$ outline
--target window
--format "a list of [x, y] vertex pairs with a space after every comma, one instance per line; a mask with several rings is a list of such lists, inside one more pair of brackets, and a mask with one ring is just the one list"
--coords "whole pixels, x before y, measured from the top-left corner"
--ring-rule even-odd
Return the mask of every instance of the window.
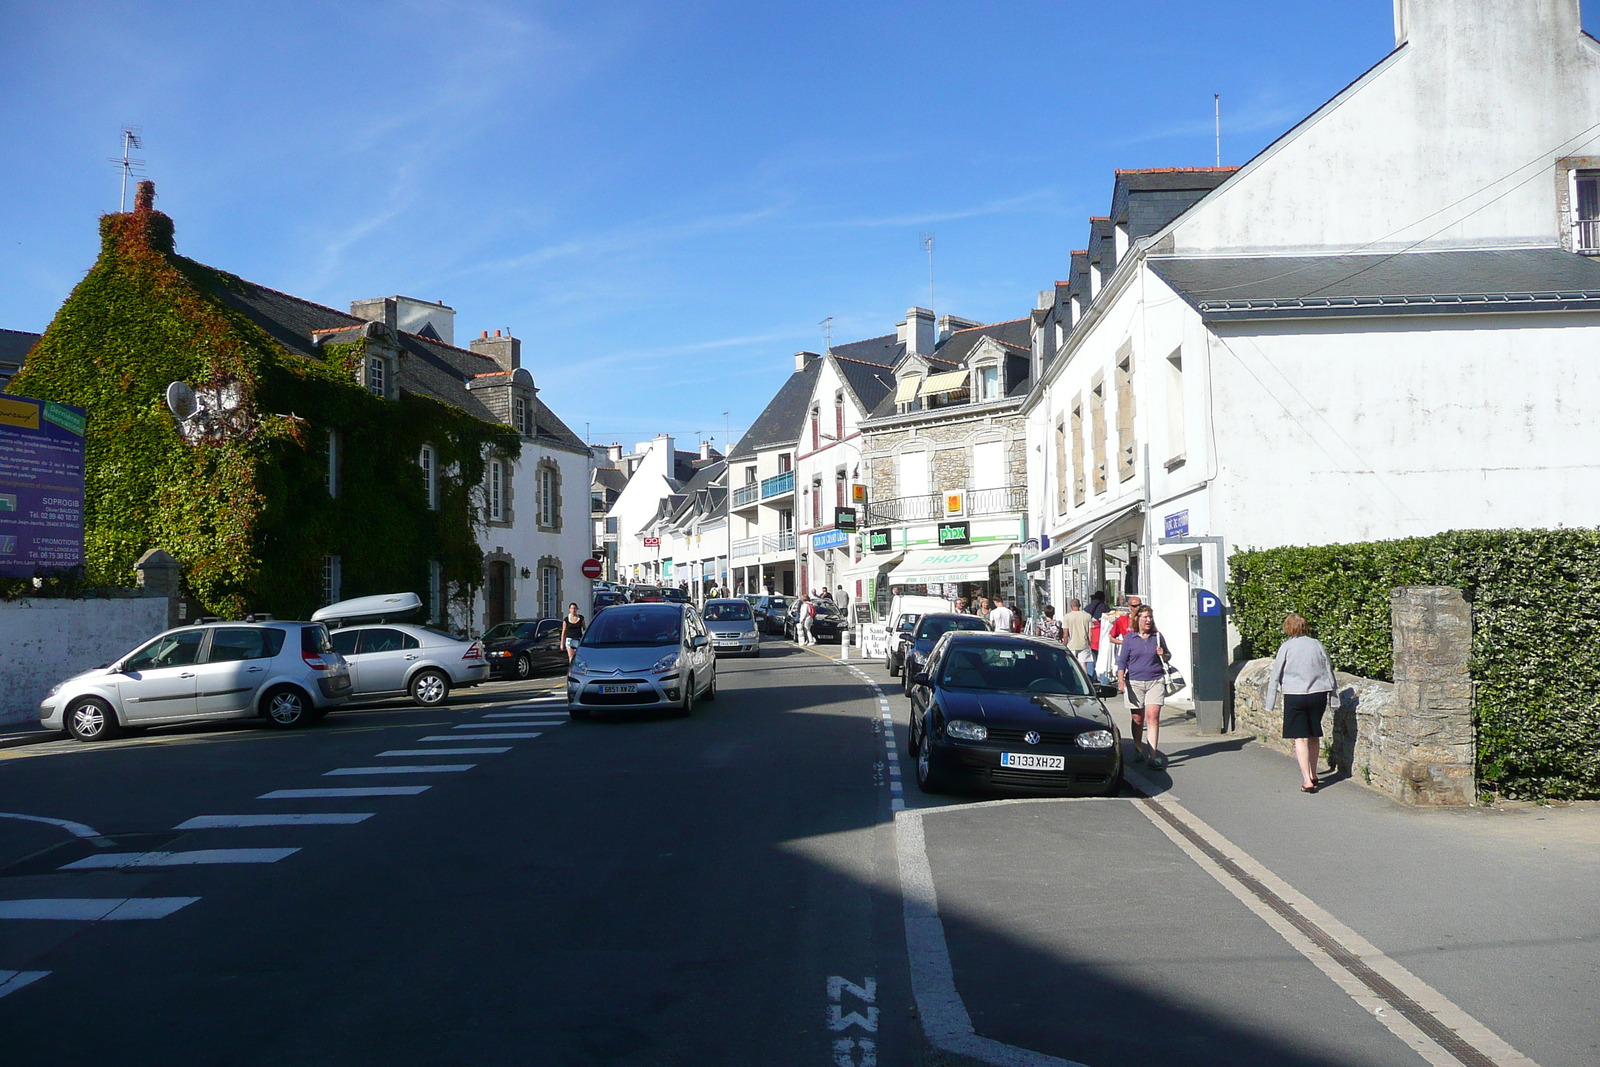
[[529, 403], [526, 398], [518, 396], [513, 398], [513, 426], [519, 436], [526, 437], [532, 434], [532, 422], [530, 415]]
[[1105, 492], [1108, 486], [1107, 455], [1107, 431], [1105, 413], [1104, 383], [1097, 374], [1091, 390], [1090, 438], [1091, 442], [1093, 467], [1092, 476], [1093, 492], [1097, 495]]
[[158, 669], [193, 665], [197, 660], [200, 647], [204, 637], [204, 629], [191, 629], [165, 635], [151, 642], [124, 662], [122, 667], [124, 674]]
[[844, 396], [843, 389], [836, 392], [834, 400], [836, 429], [835, 436], [837, 440], [843, 440], [845, 435], [845, 419]]
[[617, 534], [619, 531], [619, 517], [608, 516], [605, 520], [605, 533], [610, 534]]
[[419, 460], [419, 466], [423, 475], [426, 505], [429, 510], [437, 510], [438, 506], [436, 467], [437, 463], [435, 449], [430, 445], [425, 445], [420, 449]]
[[555, 566], [547, 564], [540, 567], [540, 592], [541, 614], [547, 618], [556, 618], [562, 614], [560, 602], [561, 597], [559, 572]]
[[284, 631], [276, 629], [238, 628], [223, 627], [213, 630], [211, 645], [207, 655], [207, 663], [252, 660], [276, 656], [281, 649], [284, 641]]
[[1056, 469], [1057, 515], [1066, 513], [1068, 506], [1068, 465], [1066, 439], [1067, 432], [1065, 416], [1057, 418], [1054, 430], [1054, 460]]
[[842, 468], [836, 471], [835, 481], [836, 489], [836, 506], [841, 508], [847, 506], [848, 502], [846, 496], [846, 473]]
[[1086, 497], [1086, 484], [1084, 466], [1085, 457], [1084, 442], [1084, 421], [1081, 397], [1074, 396], [1073, 400], [1070, 421], [1072, 465], [1072, 485], [1073, 501], [1075, 505], [1082, 505]]
[[323, 560], [323, 602], [324, 606], [338, 602], [340, 598], [341, 577], [341, 561], [339, 555], [324, 555]]
[[975, 445], [972, 451], [972, 474], [970, 488], [974, 490], [998, 489], [1007, 486], [1009, 480], [1005, 475], [1004, 443], [999, 440]]
[[1573, 217], [1574, 249], [1581, 252], [1600, 253], [1600, 171], [1576, 171], [1574, 175], [1574, 192], [1573, 201], [1575, 208]]
[[338, 432], [334, 430], [329, 430], [327, 436], [325, 459], [325, 487], [330, 498], [338, 498], [340, 494], [340, 475], [341, 444]]
[[900, 495], [907, 497], [927, 495], [930, 491], [929, 452], [925, 451], [903, 453], [897, 457], [898, 469], [898, 482]]
[[552, 528], [558, 525], [558, 472], [549, 465], [541, 465], [538, 470], [538, 493], [537, 506], [538, 512], [537, 521], [539, 526]]
[[387, 397], [387, 387], [386, 383], [387, 373], [386, 360], [380, 356], [368, 356], [366, 363], [366, 378], [365, 383], [371, 392], [379, 396]]
[[974, 376], [975, 395], [977, 402], [991, 401], [1000, 399], [1000, 381], [998, 365], [987, 365], [976, 368]]
[[792, 468], [792, 455], [788, 453], [781, 453], [778, 458], [779, 469], [779, 473], [788, 473]]
[[1167, 387], [1166, 394], [1167, 416], [1168, 458], [1165, 464], [1169, 470], [1183, 463], [1186, 452], [1186, 436], [1182, 355], [1181, 349], [1172, 353], [1167, 359]]
[[811, 446], [814, 451], [820, 447], [820, 405], [813, 405], [811, 412]]
[[499, 460], [491, 460], [489, 464], [488, 498], [489, 521], [504, 522], [504, 464]]
[[1119, 481], [1125, 481], [1133, 477], [1136, 472], [1136, 444], [1134, 433], [1135, 399], [1132, 382], [1132, 354], [1131, 342], [1125, 342], [1119, 350], [1115, 371], [1115, 382], [1117, 406], [1118, 468]]
[[757, 467], [752, 465], [745, 468], [745, 474], [744, 485], [754, 485], [758, 482], [757, 473]]
[[811, 490], [812, 506], [812, 528], [819, 528], [822, 524], [821, 512], [822, 508], [821, 501], [822, 497], [821, 488], [821, 479], [814, 479]]

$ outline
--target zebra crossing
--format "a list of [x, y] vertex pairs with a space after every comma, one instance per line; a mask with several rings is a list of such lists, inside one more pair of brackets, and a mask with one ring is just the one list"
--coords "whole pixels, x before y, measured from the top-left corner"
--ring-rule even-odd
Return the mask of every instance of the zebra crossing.
[[[449, 734], [433, 734], [414, 739], [411, 744], [424, 747], [386, 749], [374, 754], [373, 759], [453, 760], [449, 762], [386, 763], [332, 768], [321, 777], [455, 774], [474, 770], [478, 762], [453, 762], [458, 756], [496, 756], [513, 750], [511, 745], [481, 745], [483, 741], [531, 740], [567, 722], [564, 696], [558, 695], [510, 705], [509, 710], [481, 713], [486, 722], [459, 724]], [[103, 922], [165, 919], [201, 900], [199, 896], [112, 897], [46, 897], [0, 900], [0, 921]], [[255, 865], [277, 863], [303, 850], [300, 846], [96, 852], [60, 865], [57, 872], [130, 871], [224, 865]], [[195, 815], [176, 824], [175, 832], [273, 827], [354, 826], [376, 817], [377, 812], [279, 811]], [[265, 802], [419, 796], [432, 788], [431, 784], [304, 787], [269, 790], [255, 798]], [[49, 976], [49, 970], [0, 970], [0, 999]], [[68, 826], [75, 835], [104, 848], [114, 844], [81, 824], [30, 816], [17, 817]]]

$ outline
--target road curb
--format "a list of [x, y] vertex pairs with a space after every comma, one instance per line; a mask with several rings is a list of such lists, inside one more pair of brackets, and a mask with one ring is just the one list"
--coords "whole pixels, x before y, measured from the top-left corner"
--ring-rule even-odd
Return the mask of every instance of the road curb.
[[48, 731], [43, 729], [16, 734], [0, 735], [0, 749], [4, 749], [39, 744], [62, 739], [67, 736], [64, 731]]

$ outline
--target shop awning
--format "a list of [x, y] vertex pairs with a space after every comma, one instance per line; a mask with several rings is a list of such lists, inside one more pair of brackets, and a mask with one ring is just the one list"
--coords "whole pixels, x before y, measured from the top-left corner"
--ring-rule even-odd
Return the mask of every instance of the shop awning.
[[999, 542], [960, 547], [932, 548], [915, 550], [907, 553], [905, 560], [889, 575], [889, 584], [920, 584], [988, 581], [990, 566], [1014, 548], [1014, 542]]
[[1064, 548], [1056, 547], [1042, 552], [1037, 555], [1026, 560], [1024, 565], [1027, 572], [1034, 572], [1052, 567], [1061, 562], [1064, 554]]
[[1052, 540], [1058, 544], [1064, 553], [1084, 545], [1095, 539], [1106, 530], [1124, 521], [1130, 516], [1140, 513], [1143, 507], [1143, 503], [1136, 503], [1107, 516], [1082, 525]]
[[907, 403], [915, 399], [922, 379], [920, 375], [914, 375], [900, 379], [897, 386], [895, 399], [896, 403]]
[[963, 388], [967, 385], [968, 375], [964, 370], [931, 375], [924, 380], [919, 395], [925, 396], [947, 392]]
[[884, 569], [898, 563], [905, 555], [901, 553], [879, 553], [875, 555], [869, 555], [840, 572], [839, 578], [852, 580], [875, 577]]

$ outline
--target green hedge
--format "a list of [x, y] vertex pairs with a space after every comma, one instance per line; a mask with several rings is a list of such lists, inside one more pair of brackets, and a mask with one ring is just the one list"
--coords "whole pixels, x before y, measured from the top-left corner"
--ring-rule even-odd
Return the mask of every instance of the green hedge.
[[1505, 796], [1526, 799], [1600, 799], [1600, 595], [1600, 531], [1566, 529], [1454, 531], [1431, 537], [1379, 542], [1238, 552], [1230, 556], [1230, 611], [1252, 657], [1271, 657], [1282, 640], [1282, 618], [1291, 611], [1305, 615], [1339, 670], [1391, 681], [1393, 674], [1389, 590], [1410, 584], [1460, 587], [1474, 609], [1474, 642], [1471, 671], [1475, 686], [1480, 789]]

